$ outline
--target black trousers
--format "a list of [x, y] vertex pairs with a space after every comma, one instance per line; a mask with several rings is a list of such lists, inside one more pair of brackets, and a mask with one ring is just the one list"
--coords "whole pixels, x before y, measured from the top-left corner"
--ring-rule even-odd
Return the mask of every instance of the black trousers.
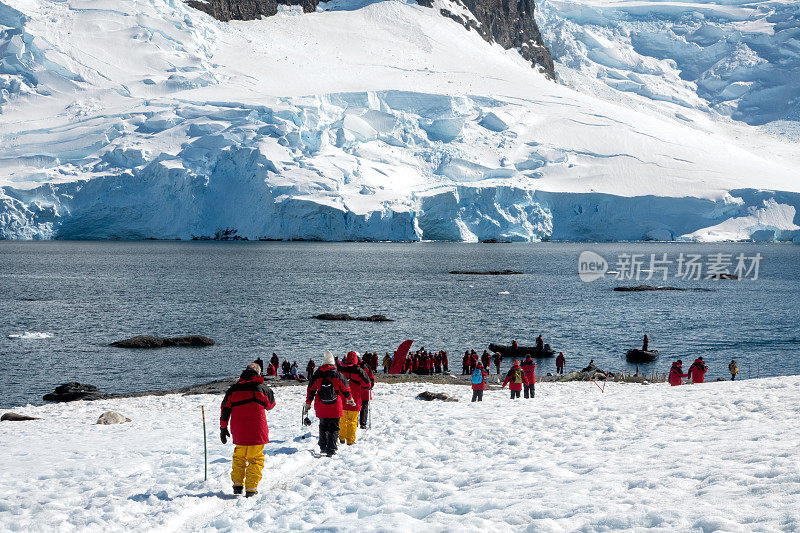
[[321, 418], [319, 427], [320, 431], [319, 444], [321, 452], [332, 456], [336, 452], [339, 433], [339, 417], [336, 418]]
[[516, 391], [512, 390], [511, 392], [510, 390], [511, 395], [511, 399], [521, 398], [520, 397], [520, 392], [522, 391]]
[[472, 400], [470, 401], [474, 402], [478, 401], [478, 402], [482, 401], [483, 394], [484, 390], [473, 390]]
[[534, 398], [535, 396], [535, 384], [531, 384], [529, 385], [524, 385], [524, 397], [527, 398]]
[[563, 376], [563, 366], [557, 366], [557, 374], [562, 374]]
[[366, 429], [368, 424], [369, 404], [369, 400], [362, 400], [362, 405], [361, 410], [359, 416], [359, 424], [362, 429]]

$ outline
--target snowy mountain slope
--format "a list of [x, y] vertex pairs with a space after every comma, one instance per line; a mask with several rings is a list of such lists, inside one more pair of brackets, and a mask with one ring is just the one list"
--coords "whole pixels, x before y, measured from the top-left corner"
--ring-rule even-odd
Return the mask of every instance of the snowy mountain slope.
[[180, 2], [132, 0], [6, 1], [0, 4], [0, 70], [5, 101], [0, 104], [0, 235], [8, 238], [207, 238], [229, 230], [240, 237], [341, 240], [494, 239], [692, 239], [797, 238], [800, 221], [800, 146], [758, 134], [746, 126], [713, 120], [700, 106], [650, 113], [583, 94], [545, 79], [515, 51], [486, 43], [478, 34], [414, 2], [327, 2], [313, 14], [285, 6], [276, 16], [256, 21], [222, 23]]
[[[773, 120], [800, 120], [800, 3], [791, 0], [661, 1], [615, 0], [541, 0], [538, 13], [545, 39], [565, 74], [567, 82], [574, 86], [589, 78], [594, 78], [614, 89], [638, 95], [648, 100], [670, 102], [686, 108], [709, 109], [749, 124], [764, 124]], [[575, 80], [571, 71], [577, 71], [585, 76]]]

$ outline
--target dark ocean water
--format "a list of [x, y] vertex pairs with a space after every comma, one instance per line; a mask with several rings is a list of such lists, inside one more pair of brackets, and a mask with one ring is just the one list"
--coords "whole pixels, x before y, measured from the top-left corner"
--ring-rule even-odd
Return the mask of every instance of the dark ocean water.
[[[752, 244], [574, 244], [334, 243], [0, 242], [0, 352], [2, 407], [41, 402], [41, 396], [67, 380], [94, 384], [107, 391], [120, 392], [173, 388], [238, 374], [245, 364], [260, 355], [266, 359], [273, 351], [304, 366], [310, 356], [319, 361], [324, 348], [341, 355], [346, 349], [391, 351], [406, 337], [429, 349], [448, 349], [452, 367], [460, 367], [460, 356], [467, 347], [482, 351], [491, 341], [532, 343], [537, 334], [566, 355], [568, 368], [580, 368], [592, 358], [603, 369], [633, 368], [623, 360], [626, 349], [638, 346], [645, 331], [663, 357], [645, 370], [667, 371], [671, 360], [682, 358], [686, 367], [699, 354], [710, 364], [709, 379], [726, 376], [730, 358], [739, 360], [743, 378], [800, 373], [800, 246]], [[637, 283], [606, 278], [585, 284], [577, 275], [577, 259], [582, 250], [594, 250], [614, 264], [619, 253], [667, 254], [674, 261], [681, 253], [762, 255], [758, 280], [737, 281], [668, 279], [670, 285], [714, 288], [713, 292], [616, 293], [613, 286]], [[138, 334], [173, 335], [200, 333], [218, 340], [211, 348], [132, 351], [107, 347], [110, 342]], [[394, 323], [324, 322], [309, 318], [321, 312], [343, 312], [355, 315], [386, 314]], [[492, 270], [509, 268], [525, 272], [514, 277], [449, 275], [448, 270]], [[50, 339], [28, 339], [9, 337], [27, 332], [51, 333]], [[542, 360], [539, 371], [554, 371], [553, 360]]]

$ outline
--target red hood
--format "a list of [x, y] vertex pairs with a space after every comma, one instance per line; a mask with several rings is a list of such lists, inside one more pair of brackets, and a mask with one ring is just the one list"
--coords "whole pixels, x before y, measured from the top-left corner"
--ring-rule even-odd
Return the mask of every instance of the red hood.
[[237, 383], [262, 383], [264, 382], [264, 378], [260, 376], [257, 375], [252, 377], [246, 378], [240, 378]]
[[320, 372], [321, 371], [329, 370], [333, 369], [336, 369], [336, 367], [332, 365], [328, 365], [324, 364], [319, 367]]

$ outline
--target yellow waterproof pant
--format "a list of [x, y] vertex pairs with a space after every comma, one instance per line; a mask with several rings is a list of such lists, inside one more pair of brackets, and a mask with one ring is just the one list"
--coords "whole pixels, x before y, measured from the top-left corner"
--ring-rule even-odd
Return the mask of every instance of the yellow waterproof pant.
[[232, 462], [232, 469], [231, 476], [234, 486], [240, 486], [246, 484], [245, 491], [255, 491], [262, 477], [262, 470], [264, 466], [264, 445], [244, 446], [236, 445], [234, 451]]
[[345, 410], [341, 419], [340, 436], [340, 442], [347, 442], [347, 444], [353, 444], [356, 440], [356, 434], [359, 418], [359, 411], [351, 411]]

